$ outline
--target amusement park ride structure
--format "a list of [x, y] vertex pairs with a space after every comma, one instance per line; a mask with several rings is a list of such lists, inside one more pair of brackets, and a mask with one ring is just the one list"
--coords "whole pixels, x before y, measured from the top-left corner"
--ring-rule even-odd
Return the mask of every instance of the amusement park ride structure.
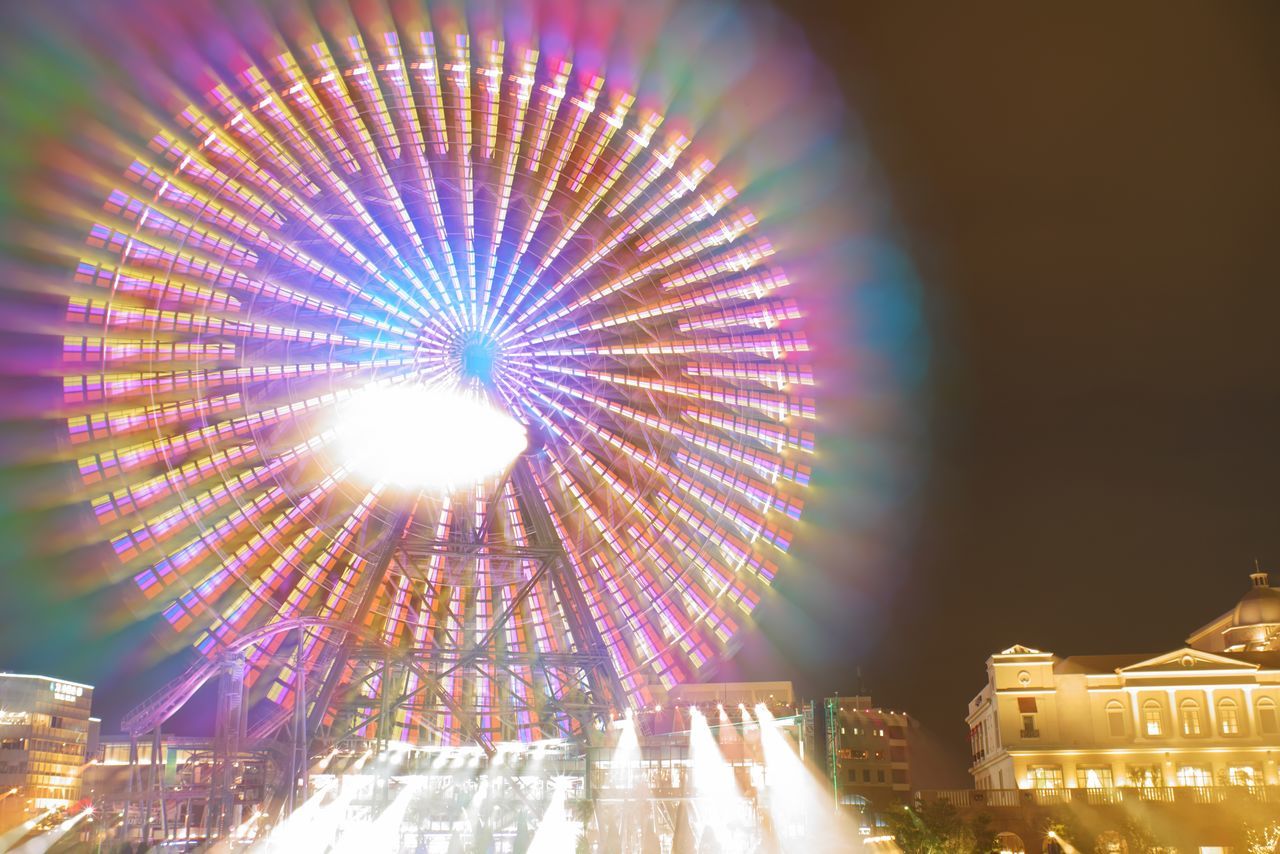
[[[277, 621], [244, 635], [219, 656], [200, 660], [124, 717], [121, 727], [130, 739], [130, 777], [118, 833], [130, 839], [131, 826], [152, 825], [169, 839], [162, 753], [162, 726], [210, 680], [216, 680], [216, 723], [207, 751], [196, 753], [193, 762], [206, 766], [203, 829], [210, 839], [230, 834], [244, 819], [236, 807], [241, 768], [257, 766], [263, 804], [291, 814], [311, 792], [310, 775], [316, 759], [340, 750], [386, 755], [394, 714], [407, 708], [426, 721], [450, 714], [466, 737], [490, 759], [495, 753], [495, 732], [515, 732], [514, 721], [503, 721], [487, 732], [475, 725], [475, 712], [462, 708], [444, 687], [445, 678], [466, 668], [489, 668], [519, 679], [526, 673], [554, 672], [560, 677], [532, 687], [540, 700], [540, 719], [558, 722], [562, 738], [581, 759], [593, 735], [601, 734], [626, 706], [624, 693], [578, 588], [562, 579], [566, 562], [556, 543], [550, 519], [531, 519], [534, 545], [494, 544], [481, 529], [443, 540], [407, 537], [408, 510], [396, 513], [377, 540], [375, 569], [366, 575], [355, 622], [306, 617]], [[391, 573], [404, 573], [419, 584], [432, 582], [414, 568], [431, 559], [442, 560], [446, 571], [435, 576], [456, 585], [474, 576], [467, 566], [485, 559], [496, 584], [502, 578], [516, 590], [485, 633], [467, 645], [394, 648], [375, 639], [364, 622], [376, 587]], [[559, 600], [573, 644], [571, 652], [536, 655], [498, 647], [494, 640], [537, 587]], [[271, 707], [256, 716], [245, 691], [246, 652], [282, 636], [295, 639], [272, 655], [281, 663], [292, 665], [298, 673], [294, 708]], [[521, 456], [496, 486], [501, 491], [507, 477], [522, 481], [534, 475]], [[300, 653], [316, 641], [326, 650], [309, 667]], [[150, 765], [138, 762], [138, 742], [151, 738]], [[500, 719], [527, 710], [498, 709]], [[441, 732], [439, 745], [446, 745], [449, 733]], [[343, 681], [353, 671], [362, 678]], [[190, 791], [176, 797], [189, 801]]]
[[[506, 745], [569, 744], [584, 763], [617, 718], [662, 704], [670, 687], [708, 675], [768, 593], [799, 519], [811, 472], [814, 375], [799, 302], [738, 182], [737, 150], [714, 132], [691, 138], [705, 117], [667, 119], [659, 110], [691, 107], [683, 87], [654, 93], [588, 48], [579, 68], [556, 36], [457, 32], [454, 23], [373, 3], [351, 4], [352, 26], [337, 14], [283, 35], [232, 26], [208, 44], [241, 45], [244, 55], [170, 91], [129, 94], [147, 137], [120, 141], [100, 182], [113, 188], [93, 221], [68, 293], [62, 351], [64, 414], [88, 502], [115, 559], [113, 581], [196, 650], [191, 668], [123, 718], [131, 754], [121, 833], [171, 832], [169, 803], [201, 804], [203, 831], [224, 837], [241, 825], [250, 787], [274, 818], [307, 803], [336, 753], [392, 775], [383, 755], [466, 748], [495, 763]], [[475, 477], [432, 490], [400, 481], [394, 467], [412, 451], [448, 455], [480, 443], [457, 413], [481, 403], [523, 428], [526, 445]], [[364, 427], [343, 434], [344, 412], [405, 392], [463, 394], [467, 407], [418, 406], [414, 416], [388, 420], [403, 444], [370, 441]], [[176, 778], [161, 757], [165, 725], [196, 695], [216, 694], [214, 733]], [[359, 454], [375, 452], [384, 467], [362, 470]], [[137, 761], [150, 738], [150, 764]]]

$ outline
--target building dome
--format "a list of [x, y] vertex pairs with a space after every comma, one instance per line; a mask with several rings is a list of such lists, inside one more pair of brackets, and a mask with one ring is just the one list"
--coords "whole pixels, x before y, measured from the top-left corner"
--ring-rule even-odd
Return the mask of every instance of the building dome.
[[1257, 572], [1251, 575], [1253, 585], [1236, 606], [1233, 618], [1233, 626], [1238, 627], [1268, 624], [1280, 624], [1280, 589], [1269, 586], [1268, 573]]

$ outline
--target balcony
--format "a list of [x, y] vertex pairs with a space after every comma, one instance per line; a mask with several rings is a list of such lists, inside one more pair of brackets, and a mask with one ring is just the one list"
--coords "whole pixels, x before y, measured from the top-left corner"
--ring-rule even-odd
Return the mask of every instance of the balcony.
[[1187, 787], [1125, 787], [1103, 788], [1013, 789], [926, 790], [915, 793], [917, 800], [926, 803], [942, 801], [958, 808], [1010, 808], [1056, 806], [1067, 804], [1101, 805], [1131, 803], [1213, 804], [1254, 803], [1280, 804], [1280, 786], [1191, 786]]

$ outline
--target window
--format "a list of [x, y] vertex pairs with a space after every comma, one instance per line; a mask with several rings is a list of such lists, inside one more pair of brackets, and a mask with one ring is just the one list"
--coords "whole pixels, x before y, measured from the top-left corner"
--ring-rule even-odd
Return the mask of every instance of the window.
[[1110, 766], [1077, 766], [1077, 787], [1090, 789], [1107, 788], [1114, 788], [1113, 772]]
[[905, 731], [903, 727], [899, 726], [890, 726], [888, 729], [888, 737], [892, 739], [901, 740], [905, 739]]
[[877, 770], [877, 782], [882, 783], [886, 782], [885, 774], [885, 770]]
[[1221, 735], [1240, 735], [1240, 725], [1236, 703], [1230, 699], [1224, 699], [1219, 704], [1219, 724]]
[[1036, 726], [1036, 716], [1033, 714], [1022, 714], [1022, 728], [1019, 736], [1026, 738], [1034, 738], [1040, 736]]
[[892, 782], [895, 784], [906, 784], [908, 781], [906, 769], [894, 769], [891, 773]]
[[851, 750], [851, 759], [867, 759], [867, 750]]
[[1212, 775], [1208, 767], [1196, 765], [1183, 765], [1178, 767], [1176, 777], [1178, 786], [1195, 786], [1206, 787], [1212, 785]]
[[1180, 705], [1180, 717], [1182, 734], [1186, 736], [1199, 736], [1201, 732], [1200, 708], [1198, 703], [1191, 699], [1185, 699]]
[[1026, 848], [1020, 837], [1015, 833], [1006, 831], [997, 834], [996, 839], [997, 849], [1004, 854], [1025, 854]]
[[847, 775], [849, 783], [857, 783], [857, 773], [855, 769], [849, 770]]
[[1257, 771], [1253, 766], [1243, 765], [1235, 765], [1227, 767], [1227, 781], [1229, 785], [1242, 786], [1253, 786], [1260, 782], [1261, 778]]
[[1144, 731], [1147, 736], [1159, 736], [1164, 735], [1163, 716], [1160, 704], [1154, 700], [1148, 700], [1143, 705], [1143, 711]]
[[907, 762], [907, 753], [905, 748], [896, 746], [890, 748], [890, 761], [895, 762]]
[[1064, 779], [1061, 765], [1045, 765], [1043, 766], [1031, 766], [1029, 770], [1029, 779], [1031, 788], [1040, 789], [1060, 789], [1064, 787]]
[[1116, 701], [1111, 701], [1106, 708], [1109, 734], [1113, 737], [1123, 737], [1125, 733], [1124, 708], [1120, 702]]
[[869, 783], [871, 781], [870, 770], [865, 768], [862, 773], [863, 777], [863, 782]]
[[1154, 787], [1163, 785], [1162, 771], [1158, 765], [1143, 765], [1141, 766], [1128, 766], [1126, 773], [1128, 785], [1138, 787]]
[[1263, 698], [1258, 701], [1257, 707], [1259, 731], [1266, 734], [1274, 734], [1280, 731], [1280, 719], [1277, 715], [1277, 710], [1275, 702], [1269, 698]]

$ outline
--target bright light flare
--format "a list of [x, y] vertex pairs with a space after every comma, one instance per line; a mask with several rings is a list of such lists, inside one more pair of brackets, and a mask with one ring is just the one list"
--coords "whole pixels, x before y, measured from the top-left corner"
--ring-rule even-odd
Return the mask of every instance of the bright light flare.
[[617, 723], [619, 731], [618, 740], [611, 758], [609, 779], [611, 787], [617, 790], [637, 791], [646, 786], [641, 760], [641, 749], [633, 715], [628, 711], [627, 715]]
[[78, 823], [91, 815], [91, 811], [85, 810], [66, 819], [53, 829], [27, 842], [18, 848], [14, 849], [14, 854], [43, 854], [50, 849]]
[[690, 756], [697, 820], [700, 826], [700, 838], [705, 839], [708, 830], [714, 835], [717, 845], [727, 850], [745, 850], [753, 834], [752, 808], [739, 789], [732, 768], [721, 753], [717, 740], [702, 712], [695, 707], [691, 708]]
[[755, 706], [765, 763], [768, 795], [767, 806], [773, 820], [773, 827], [784, 849], [818, 852], [848, 851], [848, 840], [855, 838], [857, 833], [848, 817], [837, 808], [828, 791], [818, 781], [796, 751], [791, 740], [783, 734], [777, 721], [764, 704]]
[[562, 852], [575, 850], [581, 831], [581, 824], [570, 817], [566, 807], [566, 798], [571, 780], [566, 777], [557, 777], [552, 781], [553, 794], [546, 811], [542, 817], [527, 854], [558, 854]]
[[399, 385], [367, 388], [354, 394], [342, 408], [336, 428], [339, 450], [347, 467], [373, 481], [408, 487], [449, 488], [468, 485], [500, 472], [528, 446], [526, 431], [518, 421], [479, 398], [465, 393], [417, 385]]
[[3, 834], [0, 834], [0, 851], [8, 851], [38, 824], [49, 816], [53, 814], [54, 809], [48, 809], [36, 815]]

